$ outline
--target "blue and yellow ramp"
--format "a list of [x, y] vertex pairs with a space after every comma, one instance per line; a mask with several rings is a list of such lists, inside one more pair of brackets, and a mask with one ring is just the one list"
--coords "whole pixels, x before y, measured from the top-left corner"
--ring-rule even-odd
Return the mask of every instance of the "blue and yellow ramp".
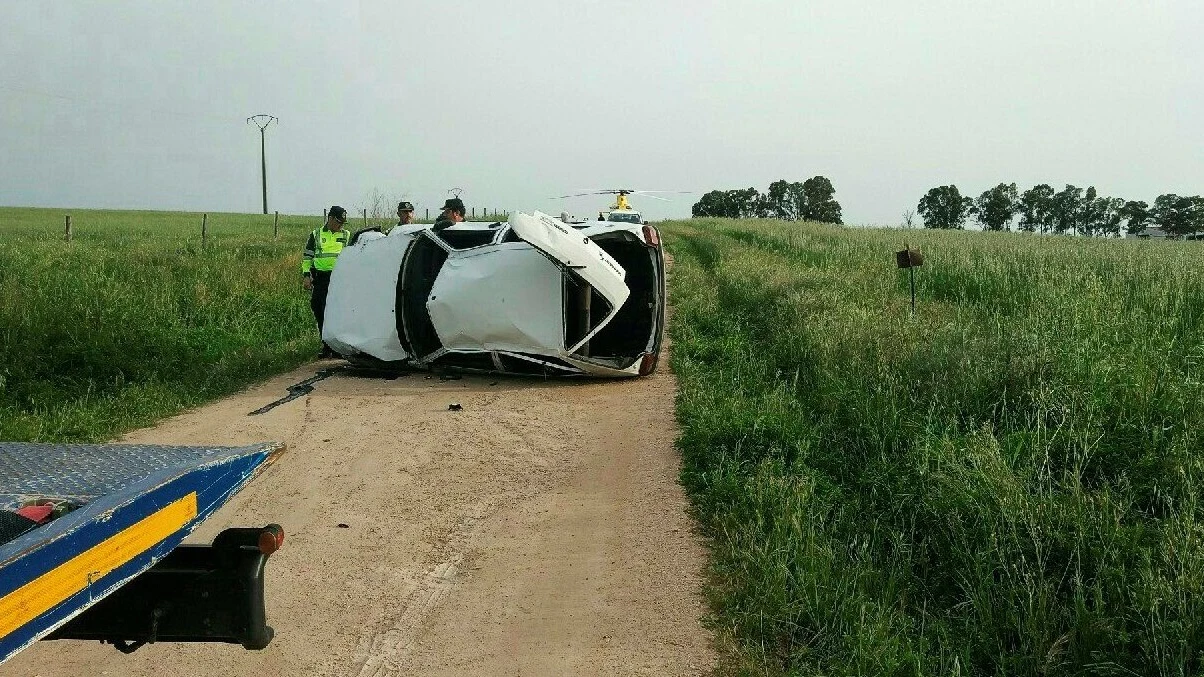
[[52, 501], [75, 508], [0, 545], [0, 663], [55, 629], [146, 570], [178, 546], [197, 525], [213, 513], [283, 451], [283, 444], [267, 443], [242, 447], [191, 447], [144, 445], [77, 445], [0, 443], [0, 510], [15, 510], [32, 502]]

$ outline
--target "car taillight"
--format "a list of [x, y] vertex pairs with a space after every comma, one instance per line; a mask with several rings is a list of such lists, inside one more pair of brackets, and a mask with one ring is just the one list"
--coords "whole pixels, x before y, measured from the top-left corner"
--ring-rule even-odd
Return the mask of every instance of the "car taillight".
[[659, 233], [655, 227], [650, 225], [645, 225], [643, 228], [643, 234], [646, 244], [656, 247], [660, 245]]
[[285, 536], [283, 528], [279, 525], [273, 524], [264, 528], [259, 535], [258, 540], [258, 547], [261, 553], [265, 555], [271, 555], [281, 547], [284, 541]]
[[639, 376], [646, 376], [650, 374], [655, 370], [657, 363], [657, 354], [653, 353], [647, 353], [642, 358], [639, 370]]

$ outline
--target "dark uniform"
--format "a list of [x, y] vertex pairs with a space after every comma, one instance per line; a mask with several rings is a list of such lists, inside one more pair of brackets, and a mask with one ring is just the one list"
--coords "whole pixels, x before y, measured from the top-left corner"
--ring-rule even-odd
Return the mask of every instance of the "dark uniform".
[[414, 207], [409, 201], [401, 201], [398, 205], [398, 222], [390, 226], [374, 226], [361, 229], [355, 232], [350, 239], [349, 246], [357, 243], [362, 235], [367, 232], [378, 232], [387, 235], [396, 227], [410, 225], [413, 220]]
[[460, 216], [460, 221], [462, 221], [466, 211], [466, 207], [461, 199], [457, 197], [446, 200], [442, 212], [432, 226], [432, 231], [439, 232], [453, 225], [458, 222], [452, 215], [454, 213]]
[[[397, 210], [399, 219], [397, 224], [393, 227], [408, 225], [413, 221], [414, 207], [412, 203], [408, 201], [399, 202]], [[403, 212], [406, 216], [406, 218], [402, 217]]]
[[[301, 265], [302, 276], [312, 279], [311, 308], [318, 326], [320, 337], [323, 328], [327, 294], [331, 275], [338, 255], [349, 242], [351, 233], [344, 227], [336, 231], [324, 225], [311, 233], [306, 244]], [[346, 223], [346, 210], [338, 206], [333, 206], [329, 211], [329, 217], [341, 224]], [[323, 342], [321, 357], [333, 356], [333, 351]]]

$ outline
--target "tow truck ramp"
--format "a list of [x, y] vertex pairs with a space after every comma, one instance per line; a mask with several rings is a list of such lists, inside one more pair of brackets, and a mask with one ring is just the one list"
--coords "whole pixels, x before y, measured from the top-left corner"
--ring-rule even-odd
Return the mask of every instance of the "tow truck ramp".
[[250, 649], [264, 648], [273, 637], [264, 612], [263, 573], [266, 558], [282, 544], [284, 535], [279, 525], [225, 530], [210, 545], [181, 545], [185, 537], [281, 454], [285, 445], [273, 442], [237, 447], [207, 447], [113, 444], [0, 443], [0, 614], [0, 664], [38, 639], [91, 639], [111, 643], [126, 653], [150, 641], [233, 642]]

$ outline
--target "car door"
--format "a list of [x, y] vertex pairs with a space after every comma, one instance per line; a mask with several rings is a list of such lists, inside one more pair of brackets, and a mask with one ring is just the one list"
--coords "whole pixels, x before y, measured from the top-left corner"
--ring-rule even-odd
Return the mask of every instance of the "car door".
[[530, 215], [517, 212], [510, 217], [509, 224], [515, 235], [534, 247], [558, 265], [561, 269], [585, 282], [608, 301], [610, 309], [608, 314], [573, 345], [566, 347], [568, 353], [573, 353], [612, 320], [626, 301], [631, 291], [624, 282], [626, 274], [618, 262], [591, 240], [568, 225], [544, 213], [537, 211]]

